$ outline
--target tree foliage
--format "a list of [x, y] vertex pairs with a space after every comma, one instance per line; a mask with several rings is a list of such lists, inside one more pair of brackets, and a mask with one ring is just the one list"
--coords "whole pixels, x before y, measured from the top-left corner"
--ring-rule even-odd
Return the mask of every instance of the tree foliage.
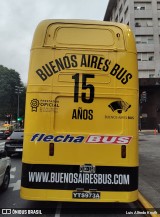
[[20, 78], [20, 77], [19, 73], [12, 69], [9, 69], [1, 65], [0, 66], [0, 120], [6, 120], [6, 116], [7, 114], [11, 114], [12, 115], [12, 119], [16, 120], [17, 116], [18, 100], [18, 94], [16, 90], [16, 87], [21, 87], [22, 90], [20, 94], [19, 92], [19, 116], [20, 116], [24, 117], [25, 103], [25, 95], [26, 89]]

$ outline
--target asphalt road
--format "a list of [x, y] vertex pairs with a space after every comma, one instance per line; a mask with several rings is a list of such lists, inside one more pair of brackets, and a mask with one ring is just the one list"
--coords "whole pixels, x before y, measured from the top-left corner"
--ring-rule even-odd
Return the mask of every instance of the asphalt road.
[[157, 211], [158, 209], [158, 213], [160, 213], [160, 133], [154, 133], [154, 131], [143, 131], [140, 133], [139, 142], [139, 157], [140, 161], [139, 176], [139, 189], [140, 191], [144, 196], [152, 205]]

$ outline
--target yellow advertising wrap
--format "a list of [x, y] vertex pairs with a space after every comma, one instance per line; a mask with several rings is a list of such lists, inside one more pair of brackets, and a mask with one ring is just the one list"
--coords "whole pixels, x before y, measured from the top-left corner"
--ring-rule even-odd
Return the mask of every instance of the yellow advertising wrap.
[[137, 200], [138, 178], [138, 81], [137, 58], [135, 43], [132, 32], [129, 27], [123, 24], [108, 22], [76, 20], [47, 20], [40, 23], [37, 28], [34, 35], [31, 51], [27, 90], [25, 120], [24, 143], [22, 165], [21, 197], [28, 200], [74, 201], [89, 202], [129, 202]]

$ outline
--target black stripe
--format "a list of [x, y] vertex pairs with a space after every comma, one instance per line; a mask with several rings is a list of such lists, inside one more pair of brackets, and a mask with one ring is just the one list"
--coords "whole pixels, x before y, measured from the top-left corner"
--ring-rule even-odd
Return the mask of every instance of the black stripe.
[[[109, 182], [104, 184], [98, 183], [92, 184], [94, 183], [63, 183], [63, 177], [61, 181], [56, 181], [59, 183], [52, 182], [53, 180], [48, 182], [44, 182], [41, 180], [40, 182], [36, 181], [29, 181], [29, 172], [45, 172], [49, 174], [54, 173], [58, 173], [58, 174], [62, 173], [79, 174], [87, 174], [85, 173], [80, 173], [80, 166], [78, 165], [63, 165], [33, 164], [29, 164], [23, 163], [22, 166], [22, 178], [21, 183], [22, 187], [36, 189], [49, 189], [70, 190], [74, 190], [78, 188], [84, 188], [84, 190], [95, 189], [99, 191], [133, 191], [138, 189], [138, 167], [132, 167], [100, 166], [96, 166], [96, 172], [91, 176], [95, 176], [98, 177], [100, 173], [101, 174], [111, 174], [113, 180]], [[129, 183], [120, 183], [122, 182], [121, 177], [122, 177], [125, 176], [129, 177]], [[115, 178], [116, 182], [117, 182], [117, 177], [120, 177], [120, 182], [118, 183], [114, 183], [114, 178], [115, 174], [117, 174]], [[49, 176], [49, 180], [52, 180], [50, 179], [50, 174]], [[96, 174], [98, 175], [93, 175]]]

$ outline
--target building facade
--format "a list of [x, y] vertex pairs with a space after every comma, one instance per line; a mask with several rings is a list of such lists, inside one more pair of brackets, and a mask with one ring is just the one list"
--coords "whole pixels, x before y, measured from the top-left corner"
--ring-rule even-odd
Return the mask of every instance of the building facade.
[[142, 128], [146, 129], [150, 129], [157, 128], [158, 124], [160, 124], [160, 113], [158, 108], [160, 107], [160, 71], [160, 0], [109, 0], [107, 8], [104, 19], [106, 21], [111, 21], [124, 23], [130, 26], [130, 27], [134, 33], [136, 42], [137, 50], [138, 67], [140, 82], [140, 97], [142, 92], [146, 91], [147, 95], [147, 101], [142, 103], [140, 107], [140, 113], [142, 124]]

